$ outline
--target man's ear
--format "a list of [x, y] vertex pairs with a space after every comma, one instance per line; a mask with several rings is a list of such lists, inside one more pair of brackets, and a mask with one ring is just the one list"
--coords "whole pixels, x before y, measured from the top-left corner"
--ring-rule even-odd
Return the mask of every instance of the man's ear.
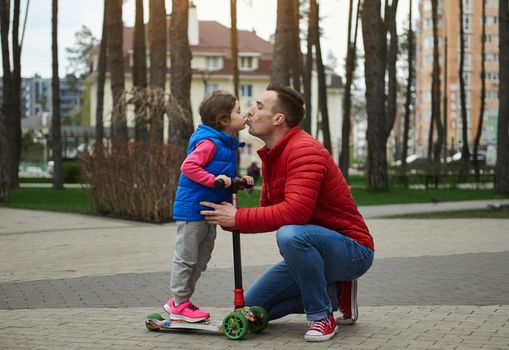
[[285, 121], [286, 116], [285, 115], [281, 113], [278, 113], [274, 115], [273, 120], [273, 125], [279, 125], [284, 123]]

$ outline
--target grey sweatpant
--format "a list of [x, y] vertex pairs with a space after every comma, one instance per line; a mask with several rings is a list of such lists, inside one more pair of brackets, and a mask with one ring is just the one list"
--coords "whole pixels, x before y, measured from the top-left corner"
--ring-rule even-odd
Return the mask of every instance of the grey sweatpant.
[[210, 259], [216, 236], [216, 225], [209, 224], [205, 221], [177, 221], [177, 231], [173, 264], [171, 275], [170, 288], [176, 304], [189, 300], [194, 293], [196, 284], [202, 272], [206, 270], [207, 265]]

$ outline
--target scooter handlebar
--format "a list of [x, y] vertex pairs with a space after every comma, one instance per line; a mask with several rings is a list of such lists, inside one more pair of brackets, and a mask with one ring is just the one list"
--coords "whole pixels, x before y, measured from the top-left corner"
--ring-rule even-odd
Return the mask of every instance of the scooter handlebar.
[[[231, 184], [230, 189], [235, 192], [240, 189], [247, 189], [252, 187], [252, 185], [249, 185], [245, 179], [234, 179]], [[225, 183], [223, 179], [216, 179], [214, 185], [215, 188], [223, 188], [225, 187]]]

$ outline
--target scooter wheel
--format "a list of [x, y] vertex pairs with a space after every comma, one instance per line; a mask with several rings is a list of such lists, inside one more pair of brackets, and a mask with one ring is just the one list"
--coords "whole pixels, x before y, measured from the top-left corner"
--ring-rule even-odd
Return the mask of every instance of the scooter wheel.
[[258, 306], [254, 306], [252, 307], [251, 308], [252, 312], [254, 313], [256, 317], [255, 321], [250, 323], [250, 331], [253, 333], [257, 334], [262, 332], [267, 328], [269, 321], [268, 313], [267, 312], [263, 307]]
[[247, 333], [249, 326], [249, 324], [245, 316], [237, 312], [233, 312], [227, 315], [223, 321], [223, 331], [225, 335], [228, 339], [235, 340], [239, 340], [243, 338]]
[[159, 331], [160, 329], [158, 325], [157, 321], [161, 321], [163, 320], [162, 316], [158, 313], [154, 313], [150, 314], [145, 317], [145, 325], [148, 330], [153, 331]]

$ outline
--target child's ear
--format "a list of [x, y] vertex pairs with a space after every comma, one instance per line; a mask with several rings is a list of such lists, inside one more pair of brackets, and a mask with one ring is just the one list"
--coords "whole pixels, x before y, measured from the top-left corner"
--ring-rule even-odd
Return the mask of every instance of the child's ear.
[[224, 127], [228, 126], [229, 122], [229, 118], [224, 117], [220, 119], [220, 123], [222, 127]]

